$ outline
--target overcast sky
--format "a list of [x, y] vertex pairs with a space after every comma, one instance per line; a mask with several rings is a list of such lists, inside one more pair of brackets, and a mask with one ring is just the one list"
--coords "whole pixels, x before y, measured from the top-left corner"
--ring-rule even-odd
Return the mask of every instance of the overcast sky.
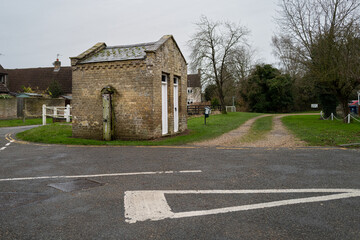
[[274, 63], [275, 59], [272, 54], [271, 38], [275, 31], [275, 24], [273, 19], [276, 13], [276, 0], [182, 0], [178, 1], [166, 0], [38, 0], [0, 0], [0, 11], [0, 64], [5, 68], [51, 67], [58, 53], [63, 66], [70, 66], [69, 57], [76, 56], [91, 47], [98, 42], [104, 42], [109, 46], [158, 41], [163, 35], [172, 34], [189, 63], [189, 50], [186, 44], [196, 29], [194, 23], [199, 21], [201, 14], [214, 21], [223, 20], [239, 23], [251, 30], [250, 42], [257, 52], [257, 58], [266, 63]]

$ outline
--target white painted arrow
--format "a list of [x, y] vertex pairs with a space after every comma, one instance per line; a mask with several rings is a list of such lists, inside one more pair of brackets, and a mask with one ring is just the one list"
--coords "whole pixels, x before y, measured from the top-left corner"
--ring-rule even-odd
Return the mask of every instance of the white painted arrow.
[[[270, 189], [266, 190], [193, 190], [179, 191], [175, 190], [155, 191], [129, 191], [125, 192], [124, 202], [126, 223], [134, 223], [147, 220], [156, 221], [169, 218], [171, 219], [209, 215], [242, 211], [266, 208], [305, 203], [317, 202], [321, 202], [342, 199], [356, 197], [360, 197], [360, 189]], [[252, 194], [261, 193], [271, 194], [274, 193], [333, 193], [333, 194], [321, 196], [293, 199], [284, 200], [262, 203], [252, 204], [207, 210], [192, 211], [173, 213], [166, 200], [165, 194]]]

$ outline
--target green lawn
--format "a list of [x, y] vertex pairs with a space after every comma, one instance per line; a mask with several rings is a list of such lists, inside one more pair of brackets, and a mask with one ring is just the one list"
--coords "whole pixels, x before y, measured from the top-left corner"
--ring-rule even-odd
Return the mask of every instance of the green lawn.
[[[13, 127], [18, 126], [35, 125], [41, 125], [42, 123], [42, 118], [34, 118], [32, 119], [26, 119], [24, 124], [23, 119], [5, 120], [0, 120], [0, 127]], [[51, 123], [52, 121], [52, 119], [51, 118], [47, 118], [47, 123]]]
[[72, 132], [70, 125], [52, 124], [28, 130], [17, 134], [17, 138], [26, 141], [46, 143], [72, 144], [79, 145], [180, 145], [212, 138], [219, 136], [238, 127], [250, 118], [261, 115], [257, 113], [229, 113], [225, 115], [220, 114], [218, 115], [211, 115], [207, 120], [207, 124], [204, 126], [204, 117], [193, 118], [188, 120], [188, 126], [189, 134], [163, 138], [159, 140], [147, 141], [120, 141], [118, 140], [109, 142], [85, 139], [71, 138]]
[[360, 143], [360, 123], [355, 121], [354, 123], [349, 124], [345, 124], [339, 121], [320, 120], [319, 116], [305, 115], [300, 115], [298, 116], [288, 116], [283, 118], [282, 121], [288, 129], [289, 129], [300, 139], [306, 142], [312, 146], [337, 146], [343, 144]]
[[253, 142], [257, 141], [263, 138], [268, 132], [272, 130], [273, 124], [273, 116], [266, 116], [268, 117], [263, 117], [256, 120], [252, 126], [249, 132], [241, 138], [241, 142], [247, 142], [245, 143]]

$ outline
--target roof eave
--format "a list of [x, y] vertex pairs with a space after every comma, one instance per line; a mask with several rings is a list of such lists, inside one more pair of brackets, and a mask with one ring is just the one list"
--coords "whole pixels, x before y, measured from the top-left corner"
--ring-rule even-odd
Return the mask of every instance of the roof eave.
[[137, 58], [133, 58], [118, 60], [105, 60], [101, 61], [85, 62], [78, 62], [77, 65], [89, 64], [94, 63], [99, 63], [114, 62], [130, 61], [137, 60], [143, 60], [147, 57], [145, 56], [146, 57]]
[[77, 65], [80, 61], [89, 57], [89, 56], [94, 54], [98, 52], [107, 47], [107, 45], [103, 42], [99, 42], [89, 49], [75, 57], [70, 57], [71, 62], [71, 66]]

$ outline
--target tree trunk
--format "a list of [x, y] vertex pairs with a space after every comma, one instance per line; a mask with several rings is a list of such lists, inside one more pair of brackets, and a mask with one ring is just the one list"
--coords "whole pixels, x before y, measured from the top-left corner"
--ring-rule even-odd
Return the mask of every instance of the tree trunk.
[[343, 122], [346, 123], [347, 123], [348, 119], [345, 117], [348, 116], [350, 114], [350, 110], [348, 105], [348, 101], [346, 100], [341, 100], [342, 108], [344, 115], [344, 117]]
[[222, 114], [227, 114], [226, 107], [225, 103], [224, 96], [222, 96], [220, 97], [221, 111]]
[[227, 114], [225, 102], [225, 98], [223, 92], [221, 91], [223, 90], [219, 88], [218, 90], [219, 100], [220, 98], [221, 109], [221, 113], [223, 114]]

